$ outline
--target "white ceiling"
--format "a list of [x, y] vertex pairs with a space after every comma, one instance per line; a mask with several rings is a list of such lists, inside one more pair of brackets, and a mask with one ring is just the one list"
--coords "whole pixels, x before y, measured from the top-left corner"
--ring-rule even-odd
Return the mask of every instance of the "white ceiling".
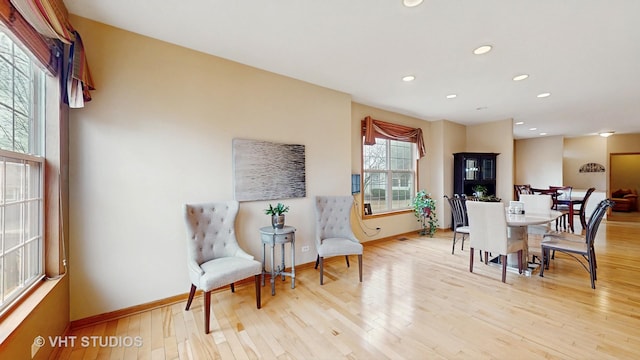
[[[72, 13], [123, 29], [350, 94], [354, 101], [427, 120], [446, 119], [466, 125], [513, 118], [526, 124], [513, 126], [515, 138], [537, 137], [543, 131], [549, 135], [580, 136], [611, 129], [618, 133], [640, 133], [640, 0], [427, 0], [417, 8], [407, 8], [396, 0], [64, 0]], [[484, 55], [472, 55], [473, 49], [483, 44], [491, 44], [494, 50]], [[531, 75], [525, 81], [515, 82], [511, 79], [522, 72]], [[416, 75], [416, 81], [407, 84], [400, 79], [407, 74]], [[542, 92], [551, 92], [550, 98], [536, 98]], [[92, 46], [85, 43], [90, 61]], [[446, 99], [447, 94], [458, 94], [456, 99]]]

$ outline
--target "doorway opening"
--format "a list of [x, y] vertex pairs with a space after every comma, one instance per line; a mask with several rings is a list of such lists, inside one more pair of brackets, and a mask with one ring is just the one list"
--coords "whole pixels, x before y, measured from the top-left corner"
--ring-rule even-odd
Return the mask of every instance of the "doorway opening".
[[639, 211], [640, 201], [638, 197], [640, 190], [640, 153], [610, 153], [610, 159], [609, 198], [617, 202], [607, 219], [613, 221], [640, 222], [640, 213]]

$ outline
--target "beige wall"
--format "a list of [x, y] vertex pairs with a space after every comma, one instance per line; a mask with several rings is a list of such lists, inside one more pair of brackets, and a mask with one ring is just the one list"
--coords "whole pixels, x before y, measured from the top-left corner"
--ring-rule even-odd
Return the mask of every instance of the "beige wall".
[[[348, 95], [158, 41], [74, 16], [72, 23], [83, 35], [97, 88], [93, 100], [83, 109], [72, 111], [70, 124], [70, 234], [71, 320], [78, 319], [140, 304], [187, 292], [190, 284], [186, 272], [185, 230], [182, 211], [185, 203], [233, 199], [232, 139], [237, 137], [306, 145], [307, 198], [283, 200], [291, 209], [287, 216], [287, 223], [297, 227], [296, 260], [300, 263], [315, 261], [313, 196], [350, 194], [351, 158], [343, 155], [352, 152], [351, 119], [351, 99]], [[269, 201], [241, 202], [237, 233], [241, 246], [256, 257], [262, 258], [258, 229], [270, 223], [263, 211]], [[301, 246], [309, 246], [312, 251], [301, 253]]]
[[497, 157], [496, 173], [496, 196], [503, 199], [504, 202], [513, 199], [514, 148], [513, 131], [513, 123], [512, 119], [508, 119], [471, 126], [468, 126], [466, 133], [467, 152], [489, 152], [500, 153]]
[[[437, 138], [442, 144], [442, 167], [434, 167], [433, 174], [441, 178], [440, 200], [442, 205], [439, 218], [440, 222], [440, 227], [445, 228], [449, 228], [452, 222], [450, 206], [445, 198], [444, 200], [444, 195], [453, 196], [454, 153], [462, 152], [466, 152], [466, 127], [462, 125], [446, 120], [434, 122], [433, 128], [438, 128], [440, 131], [433, 133], [433, 137]], [[442, 169], [439, 175], [437, 169]]]
[[[591, 187], [595, 187], [597, 191], [606, 191], [607, 185], [607, 177], [610, 169], [607, 165], [607, 139], [596, 135], [564, 139], [563, 164], [563, 184], [571, 185], [576, 189], [587, 189]], [[582, 165], [593, 162], [605, 166], [605, 172], [597, 173], [580, 173], [579, 170]]]
[[559, 136], [552, 136], [528, 139], [520, 139], [515, 141], [515, 184], [529, 184], [535, 188], [547, 188], [551, 185], [558, 185], [563, 184], [563, 137]]
[[607, 149], [608, 153], [640, 153], [640, 134], [615, 134], [607, 138]]

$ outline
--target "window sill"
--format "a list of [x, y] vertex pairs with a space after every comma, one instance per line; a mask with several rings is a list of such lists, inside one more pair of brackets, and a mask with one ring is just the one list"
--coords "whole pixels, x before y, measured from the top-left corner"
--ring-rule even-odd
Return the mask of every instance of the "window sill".
[[363, 215], [361, 219], [365, 220], [384, 217], [399, 215], [407, 214], [408, 213], [413, 213], [413, 210], [409, 209], [406, 209], [402, 210], [390, 211], [386, 212], [368, 215]]
[[37, 307], [51, 292], [61, 281], [65, 276], [52, 280], [43, 279], [36, 283], [22, 298], [18, 300], [17, 304], [13, 304], [7, 311], [0, 316], [0, 323], [3, 325], [0, 328], [0, 344], [4, 343], [20, 326]]

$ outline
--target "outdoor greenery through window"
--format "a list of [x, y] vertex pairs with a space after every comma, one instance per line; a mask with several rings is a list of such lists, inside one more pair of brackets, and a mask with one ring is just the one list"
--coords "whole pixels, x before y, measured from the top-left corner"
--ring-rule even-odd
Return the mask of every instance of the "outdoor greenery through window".
[[364, 160], [363, 165], [363, 186], [364, 204], [370, 204], [373, 214], [407, 209], [415, 192], [416, 154], [415, 143], [377, 138], [375, 145], [363, 145]]
[[0, 311], [24, 292], [31, 285], [43, 277], [43, 147], [44, 99], [45, 73], [31, 58], [28, 52], [10, 37], [8, 30], [0, 26]]

